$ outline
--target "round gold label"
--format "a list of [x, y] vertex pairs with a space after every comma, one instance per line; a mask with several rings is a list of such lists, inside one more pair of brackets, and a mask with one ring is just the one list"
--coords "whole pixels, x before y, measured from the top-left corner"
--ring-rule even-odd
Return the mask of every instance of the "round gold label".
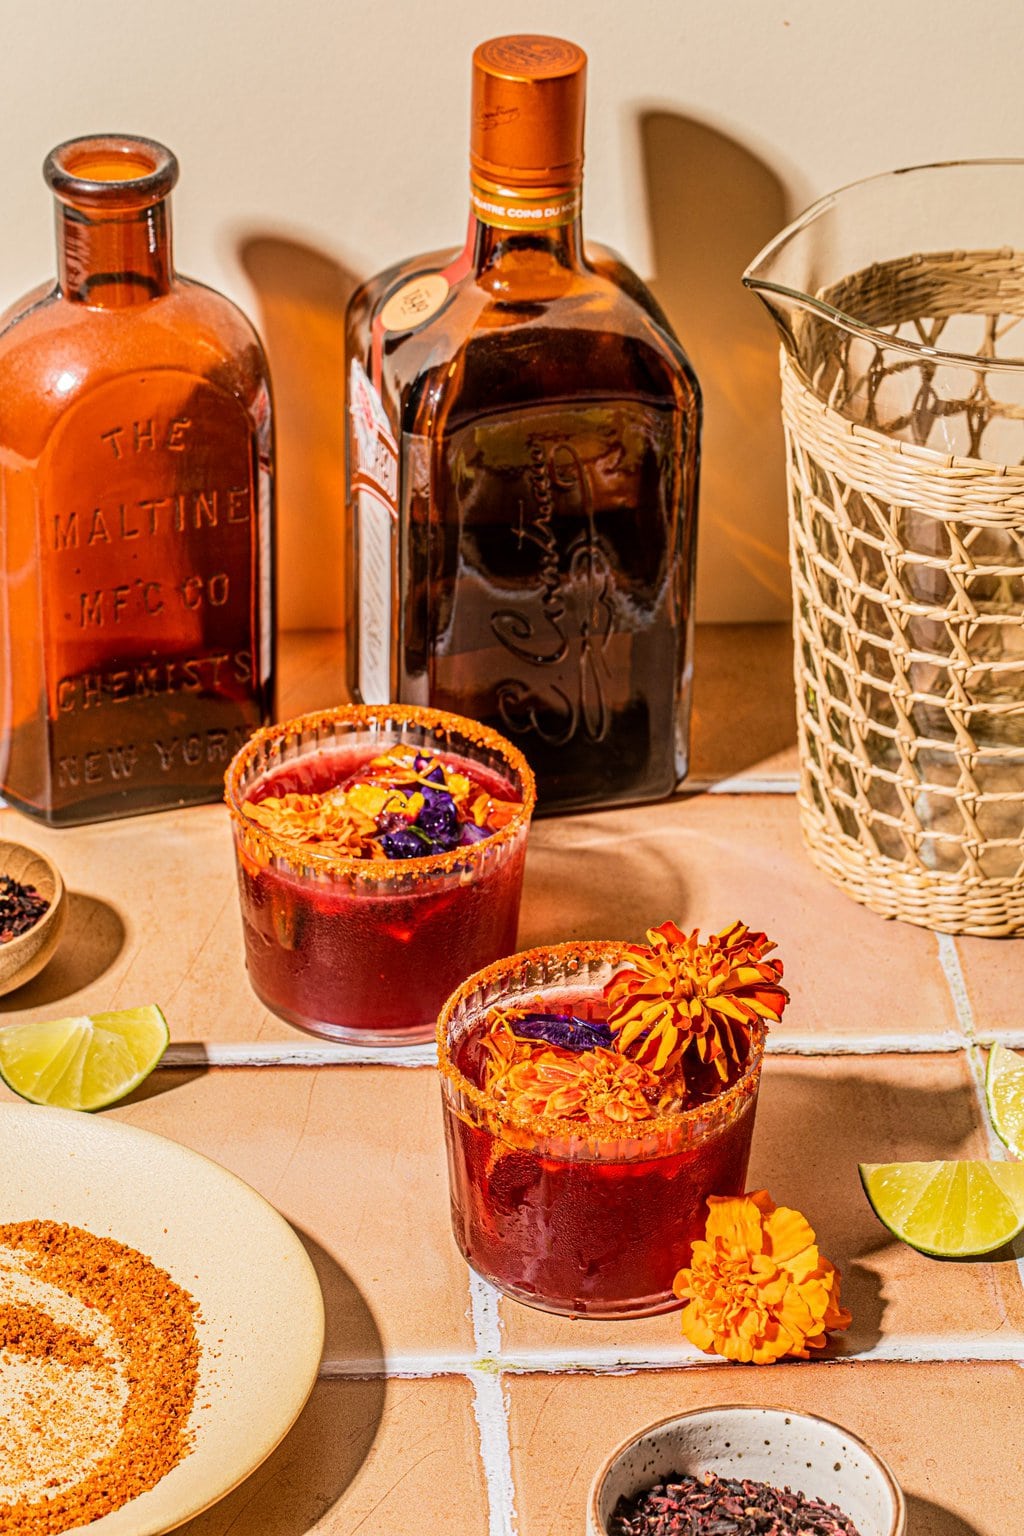
[[400, 331], [412, 329], [422, 324], [437, 312], [447, 297], [450, 287], [446, 278], [438, 271], [412, 279], [391, 295], [381, 311], [380, 320], [383, 329], [390, 331]]

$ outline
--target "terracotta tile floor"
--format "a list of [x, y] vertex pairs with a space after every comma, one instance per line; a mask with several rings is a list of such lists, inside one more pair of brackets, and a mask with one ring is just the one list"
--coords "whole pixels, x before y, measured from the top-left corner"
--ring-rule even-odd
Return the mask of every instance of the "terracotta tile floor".
[[[892, 1240], [872, 1216], [858, 1184], [857, 1161], [992, 1155], [979, 1089], [987, 1040], [1024, 1044], [1024, 942], [958, 941], [883, 921], [839, 895], [802, 855], [792, 794], [796, 773], [788, 633], [733, 626], [699, 632], [692, 771], [687, 793], [662, 805], [538, 822], [531, 836], [520, 938], [524, 944], [577, 935], [636, 937], [665, 915], [705, 928], [739, 916], [777, 937], [794, 999], [765, 1064], [749, 1183], [805, 1210], [841, 1271], [855, 1324], [824, 1360], [763, 1370], [710, 1364], [682, 1341], [677, 1314], [630, 1323], [568, 1322], [506, 1302], [468, 1273], [450, 1238], [438, 1088], [427, 1048], [354, 1052], [300, 1035], [260, 1007], [245, 979], [229, 832], [221, 806], [56, 834], [0, 810], [0, 834], [39, 844], [57, 857], [72, 891], [70, 930], [59, 955], [33, 984], [0, 1001], [0, 1022], [158, 1000], [173, 1030], [167, 1062], [115, 1116], [195, 1147], [251, 1181], [300, 1231], [324, 1288], [328, 1330], [321, 1377], [306, 1410], [276, 1453], [245, 1484], [183, 1530], [187, 1536], [418, 1536], [427, 1529], [467, 1536], [576, 1536], [592, 1472], [612, 1444], [656, 1417], [706, 1401], [772, 1402], [825, 1413], [861, 1434], [890, 1460], [908, 1494], [909, 1536], [1007, 1536], [1020, 1528], [1020, 1424], [1024, 1406], [1024, 1251], [964, 1265], [933, 1262]], [[342, 694], [337, 636], [290, 636], [283, 653], [282, 714], [335, 702]]]

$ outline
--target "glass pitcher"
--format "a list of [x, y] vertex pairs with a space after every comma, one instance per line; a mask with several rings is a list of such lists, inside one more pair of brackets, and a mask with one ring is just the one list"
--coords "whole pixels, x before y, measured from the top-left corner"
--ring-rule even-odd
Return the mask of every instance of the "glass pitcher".
[[1024, 934], [1024, 160], [930, 165], [870, 178], [819, 201], [758, 255], [743, 280], [766, 304], [780, 331], [783, 414], [787, 449], [803, 833], [813, 860], [855, 897], [882, 913], [940, 930], [989, 935]]

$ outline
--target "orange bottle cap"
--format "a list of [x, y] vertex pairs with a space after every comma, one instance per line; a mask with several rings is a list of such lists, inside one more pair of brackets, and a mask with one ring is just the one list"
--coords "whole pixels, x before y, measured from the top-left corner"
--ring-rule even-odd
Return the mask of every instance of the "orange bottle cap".
[[476, 47], [473, 58], [471, 161], [473, 180], [504, 187], [564, 188], [578, 185], [582, 178], [586, 72], [587, 54], [575, 44], [558, 38], [537, 35], [510, 35], [489, 40]]

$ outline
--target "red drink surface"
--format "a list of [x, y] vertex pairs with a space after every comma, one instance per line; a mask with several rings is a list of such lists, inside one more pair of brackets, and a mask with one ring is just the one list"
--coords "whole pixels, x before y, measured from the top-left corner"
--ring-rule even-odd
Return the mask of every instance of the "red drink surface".
[[[411, 878], [406, 861], [394, 860], [394, 891], [385, 880], [368, 890], [344, 876], [311, 879], [292, 871], [239, 861], [240, 895], [250, 983], [270, 1009], [294, 1023], [342, 1038], [364, 1032], [429, 1037], [444, 1000], [469, 973], [514, 950], [525, 849], [525, 838], [518, 848], [491, 864], [480, 857], [487, 840], [466, 849], [466, 869], [474, 873], [464, 884], [451, 875]], [[246, 798], [256, 801], [289, 793], [321, 793], [354, 775], [387, 746], [378, 745], [333, 749], [291, 761], [257, 781]], [[499, 799], [518, 799], [512, 783], [455, 754], [443, 753], [441, 760]]]
[[[484, 1126], [468, 1124], [445, 1107], [453, 1223], [456, 1239], [471, 1266], [515, 1299], [561, 1313], [610, 1317], [655, 1312], [679, 1305], [671, 1293], [675, 1274], [690, 1262], [693, 1241], [704, 1235], [708, 1194], [737, 1195], [744, 1191], [756, 1101], [753, 1091], [692, 1146], [679, 1137], [678, 1148], [663, 1155], [617, 1161], [550, 1156], [505, 1142]], [[455, 1066], [479, 1086], [483, 1023], [472, 1028], [453, 1052]], [[590, 1018], [603, 1016], [594, 1001], [560, 995], [556, 1010]]]

